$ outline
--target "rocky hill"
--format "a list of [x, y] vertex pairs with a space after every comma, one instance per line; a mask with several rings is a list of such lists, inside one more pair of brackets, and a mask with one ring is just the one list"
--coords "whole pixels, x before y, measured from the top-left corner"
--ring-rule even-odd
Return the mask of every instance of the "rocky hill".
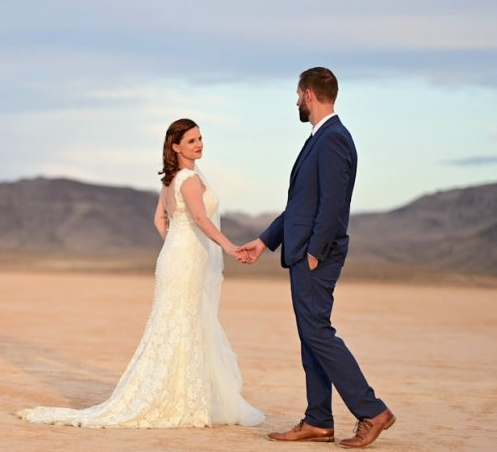
[[351, 258], [374, 260], [383, 262], [408, 264], [421, 266], [497, 274], [497, 183], [479, 186], [446, 191], [424, 196], [401, 208], [384, 213], [356, 215], [352, 217], [349, 232], [352, 238]]
[[157, 194], [124, 187], [113, 187], [94, 185], [66, 179], [53, 179], [38, 178], [0, 184], [0, 251], [88, 252], [93, 253], [126, 250], [138, 250], [159, 247], [160, 239], [152, 224], [152, 220], [157, 201]]

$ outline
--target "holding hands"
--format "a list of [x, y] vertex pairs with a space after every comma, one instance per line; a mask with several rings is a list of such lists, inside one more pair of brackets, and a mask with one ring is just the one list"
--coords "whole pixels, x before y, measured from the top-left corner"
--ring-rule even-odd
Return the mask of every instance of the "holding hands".
[[258, 238], [241, 246], [237, 246], [229, 242], [225, 244], [222, 247], [225, 253], [231, 256], [239, 262], [242, 263], [252, 264], [256, 262], [266, 247], [266, 245]]
[[247, 243], [239, 248], [239, 251], [237, 257], [238, 262], [252, 264], [256, 262], [266, 247], [264, 243], [261, 239], [257, 238], [257, 239]]

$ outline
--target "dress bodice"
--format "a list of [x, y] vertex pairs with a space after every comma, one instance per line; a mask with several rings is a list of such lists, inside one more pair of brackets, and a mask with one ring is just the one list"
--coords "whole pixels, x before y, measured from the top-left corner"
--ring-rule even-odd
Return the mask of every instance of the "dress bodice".
[[[182, 168], [176, 175], [173, 183], [174, 185], [174, 193], [176, 205], [175, 211], [172, 213], [171, 222], [184, 223], [194, 223], [194, 222], [183, 198], [181, 191], [181, 186], [188, 178], [196, 175], [200, 177], [196, 172], [187, 168]], [[216, 194], [207, 185], [203, 195], [203, 199], [207, 215], [209, 218], [213, 216], [217, 209], [219, 204], [219, 201]], [[203, 180], [201, 179], [202, 183], [205, 184]]]

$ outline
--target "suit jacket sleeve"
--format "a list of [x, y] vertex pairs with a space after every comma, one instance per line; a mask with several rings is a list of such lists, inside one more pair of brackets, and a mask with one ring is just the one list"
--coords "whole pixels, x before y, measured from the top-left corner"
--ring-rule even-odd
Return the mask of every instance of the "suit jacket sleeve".
[[284, 213], [283, 211], [271, 224], [259, 237], [264, 243], [271, 251], [275, 251], [278, 246], [282, 243], [283, 237]]
[[346, 142], [338, 134], [329, 134], [319, 150], [318, 159], [318, 169], [319, 201], [312, 234], [309, 240], [308, 253], [322, 261], [327, 257], [338, 229], [340, 218], [349, 206], [348, 193], [351, 174], [352, 159], [351, 154]]

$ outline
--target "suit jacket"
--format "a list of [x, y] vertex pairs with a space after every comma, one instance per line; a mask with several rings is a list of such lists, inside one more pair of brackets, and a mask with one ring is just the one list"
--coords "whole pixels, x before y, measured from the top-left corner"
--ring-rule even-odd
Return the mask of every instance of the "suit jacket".
[[338, 116], [333, 116], [322, 125], [303, 149], [292, 172], [286, 208], [259, 237], [273, 252], [281, 243], [282, 247], [282, 266], [288, 268], [310, 253], [320, 261], [331, 259], [344, 262], [348, 249], [349, 238], [347, 234], [350, 211], [350, 204], [357, 170], [357, 154], [351, 135], [341, 122]]

